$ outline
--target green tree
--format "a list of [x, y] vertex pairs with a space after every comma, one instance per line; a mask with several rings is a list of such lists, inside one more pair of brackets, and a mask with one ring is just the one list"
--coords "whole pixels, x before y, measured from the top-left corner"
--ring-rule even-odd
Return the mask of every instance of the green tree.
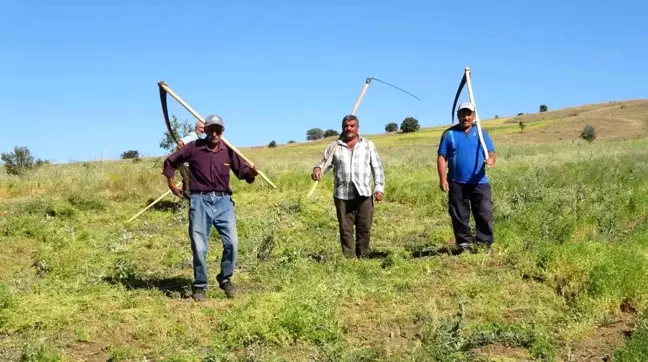
[[[184, 122], [180, 123], [175, 115], [172, 115], [170, 122], [172, 131], [173, 130], [174, 134], [178, 140], [181, 138], [186, 136], [194, 130], [194, 125], [190, 124], [186, 119]], [[168, 151], [173, 151], [177, 146], [176, 142], [173, 139], [168, 130], [164, 131], [162, 142], [161, 140], [159, 147]]]
[[45, 164], [49, 164], [48, 160], [34, 159], [30, 151], [27, 147], [21, 147], [15, 146], [13, 152], [9, 153], [1, 153], [0, 158], [4, 163], [4, 166], [8, 174], [15, 175], [21, 175], [27, 171]]
[[296, 143], [296, 141], [292, 140], [291, 140], [287, 142], [289, 144]]
[[324, 138], [336, 136], [339, 136], [339, 132], [333, 129], [329, 129], [324, 132]]
[[522, 116], [525, 114], [521, 112], [516, 115], [518, 116]]
[[120, 157], [122, 158], [120, 159], [136, 159], [140, 157], [140, 155], [138, 151], [136, 150], [129, 150], [127, 151], [122, 153]]
[[398, 124], [394, 122], [389, 122], [385, 127], [385, 131], [388, 133], [394, 132], [398, 131]]
[[324, 137], [324, 132], [322, 129], [318, 128], [312, 128], [307, 131], [307, 135], [306, 139], [310, 141], [316, 140], [320, 139]]
[[539, 106], [539, 111], [542, 112], [546, 112], [548, 109], [547, 105], [542, 104], [542, 105]]
[[275, 140], [273, 140], [269, 143], [268, 147], [271, 148], [276, 148], [277, 146], [277, 144]]
[[403, 133], [415, 132], [419, 130], [420, 126], [418, 120], [412, 117], [406, 117], [402, 122], [400, 128]]
[[580, 137], [588, 142], [592, 142], [597, 137], [595, 128], [588, 124], [582, 129]]

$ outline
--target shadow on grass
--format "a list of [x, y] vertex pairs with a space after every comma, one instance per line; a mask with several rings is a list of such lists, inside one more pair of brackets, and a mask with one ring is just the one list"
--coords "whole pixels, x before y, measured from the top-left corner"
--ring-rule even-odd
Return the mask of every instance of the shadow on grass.
[[109, 277], [104, 279], [107, 282], [113, 285], [118, 285], [120, 284], [131, 290], [144, 289], [157, 289], [164, 293], [167, 297], [174, 298], [189, 298], [191, 295], [191, 290], [192, 280], [188, 278], [184, 277], [142, 279], [132, 275], [129, 275], [124, 278]]
[[[174, 212], [179, 210], [183, 208], [183, 204], [181, 202], [177, 202], [168, 200], [162, 200], [157, 203], [151, 207], [151, 209], [161, 211], [172, 211]], [[146, 205], [150, 205], [156, 199], [149, 199], [146, 203]]]

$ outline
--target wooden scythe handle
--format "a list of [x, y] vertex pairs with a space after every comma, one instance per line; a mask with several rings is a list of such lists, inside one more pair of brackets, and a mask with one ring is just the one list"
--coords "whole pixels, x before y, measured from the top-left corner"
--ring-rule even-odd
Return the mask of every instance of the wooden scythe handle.
[[[355, 115], [366, 93], [371, 82], [371, 78], [367, 78], [364, 86], [359, 97], [356, 102], [352, 110], [351, 115]], [[332, 159], [333, 156], [338, 146], [337, 140], [331, 152], [326, 160], [323, 166], [322, 170], [326, 168]], [[307, 195], [307, 198], [310, 198], [317, 186], [319, 182], [318, 180], [315, 180], [313, 185]]]
[[[204, 119], [185, 102], [174, 92], [168, 86], [164, 81], [159, 81], [159, 86], [164, 88], [165, 91], [175, 99], [196, 118], [196, 119], [204, 124], [205, 123]], [[222, 141], [238, 155], [252, 167], [254, 167], [254, 163], [253, 163], [246, 157], [235, 147], [231, 144], [223, 137], [219, 138]], [[270, 180], [261, 170], [257, 170], [258, 174], [271, 186], [276, 189], [276, 187]]]
[[468, 67], [466, 67], [465, 70], [466, 83], [469, 95], [470, 102], [475, 106], [475, 122], [477, 126], [478, 133], [480, 142], [484, 153], [485, 160], [489, 159], [487, 148], [484, 141], [483, 134], [480, 123], [480, 120], [476, 104], [475, 104], [471, 81], [471, 69]]

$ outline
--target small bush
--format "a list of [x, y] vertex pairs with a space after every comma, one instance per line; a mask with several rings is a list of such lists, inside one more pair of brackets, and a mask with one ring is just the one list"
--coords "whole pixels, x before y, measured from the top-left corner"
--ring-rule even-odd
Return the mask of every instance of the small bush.
[[296, 143], [296, 141], [292, 140], [291, 140], [286, 143], [291, 144]]
[[273, 140], [269, 143], [268, 147], [271, 148], [276, 148], [277, 146], [277, 144], [275, 140]]
[[307, 131], [307, 135], [306, 139], [310, 141], [316, 140], [320, 139], [324, 137], [324, 132], [322, 129], [318, 128], [312, 128]]
[[329, 129], [324, 132], [324, 138], [336, 136], [340, 135], [339, 134], [336, 130], [330, 129]]
[[580, 137], [588, 142], [592, 142], [596, 137], [596, 133], [595, 128], [588, 124], [582, 129]]
[[398, 124], [394, 122], [389, 122], [385, 127], [385, 131], [389, 133], [398, 131]]
[[547, 105], [542, 104], [542, 105], [539, 106], [539, 111], [542, 112], [546, 112], [548, 109]]
[[419, 130], [420, 126], [418, 120], [412, 117], [406, 117], [401, 124], [401, 131], [404, 133], [415, 132]]
[[4, 164], [7, 174], [12, 175], [21, 175], [25, 172], [34, 168], [39, 167], [45, 164], [49, 164], [50, 161], [38, 159], [35, 160], [27, 147], [14, 147], [14, 152], [8, 153], [2, 153], [0, 157]]
[[138, 151], [136, 150], [129, 150], [127, 151], [122, 153], [120, 157], [122, 158], [120, 159], [135, 159], [140, 158], [140, 155]]
[[516, 115], [518, 116], [523, 116], [524, 114], [525, 113], [521, 112]]

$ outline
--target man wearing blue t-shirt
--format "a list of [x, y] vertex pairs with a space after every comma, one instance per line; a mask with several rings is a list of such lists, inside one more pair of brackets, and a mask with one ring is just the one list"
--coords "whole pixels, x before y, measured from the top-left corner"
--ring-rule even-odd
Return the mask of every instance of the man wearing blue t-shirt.
[[[448, 192], [448, 211], [452, 221], [456, 245], [460, 252], [472, 248], [473, 243], [485, 244], [488, 251], [493, 241], [493, 207], [491, 197], [491, 188], [485, 171], [486, 167], [494, 166], [496, 159], [494, 145], [487, 131], [482, 129], [483, 138], [489, 157], [485, 160], [479, 137], [477, 126], [473, 124], [475, 117], [475, 106], [469, 102], [464, 102], [459, 107], [457, 114], [459, 120], [458, 124], [443, 132], [438, 149], [437, 167], [440, 180], [440, 187], [443, 192]], [[474, 218], [477, 231], [475, 238], [470, 227], [470, 219], [471, 211]]]

